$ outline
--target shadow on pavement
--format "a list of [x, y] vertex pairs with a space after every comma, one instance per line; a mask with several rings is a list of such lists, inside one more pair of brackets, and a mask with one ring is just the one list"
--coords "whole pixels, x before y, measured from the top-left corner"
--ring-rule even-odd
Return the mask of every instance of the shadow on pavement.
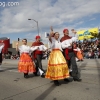
[[55, 97], [53, 100], [57, 100]]
[[[8, 70], [12, 70], [17, 69], [19, 68], [7, 68], [0, 70], [0, 72], [4, 72]], [[2, 66], [2, 68], [3, 68], [3, 67]]]
[[97, 67], [99, 79], [99, 85], [100, 83], [100, 64], [96, 58], [95, 60]]
[[79, 69], [85, 68], [83, 67], [86, 67], [87, 63], [88, 62], [85, 62], [83, 63], [79, 66], [78, 65]]
[[78, 66], [78, 77], [81, 78], [81, 70], [85, 70], [82, 68], [85, 68], [87, 64], [87, 62], [82, 62], [84, 63], [80, 63], [82, 64]]
[[[34, 100], [44, 100], [56, 87], [54, 84], [52, 85], [45, 91], [39, 96]], [[51, 99], [54, 100], [58, 100], [55, 98]]]

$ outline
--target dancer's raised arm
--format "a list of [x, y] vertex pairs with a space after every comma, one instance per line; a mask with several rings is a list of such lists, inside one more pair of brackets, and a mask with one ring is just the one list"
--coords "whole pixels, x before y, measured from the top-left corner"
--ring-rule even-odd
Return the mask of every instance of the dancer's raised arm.
[[18, 47], [19, 43], [16, 43], [16, 51], [19, 51]]
[[51, 25], [50, 29], [51, 31], [49, 36], [49, 40], [52, 44], [52, 37], [54, 36], [53, 27]]

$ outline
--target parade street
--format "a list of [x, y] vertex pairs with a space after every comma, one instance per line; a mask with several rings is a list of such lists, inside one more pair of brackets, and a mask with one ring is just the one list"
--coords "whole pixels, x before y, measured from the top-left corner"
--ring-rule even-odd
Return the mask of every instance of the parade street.
[[[36, 77], [31, 74], [33, 73], [30, 73], [30, 78], [26, 79], [23, 77], [23, 73], [19, 73], [17, 68], [18, 60], [4, 60], [2, 66], [2, 70], [0, 70], [0, 100], [100, 100], [100, 60], [98, 59], [86, 59], [82, 62], [77, 62], [79, 69], [79, 70], [81, 74], [82, 82], [80, 82], [72, 81], [67, 83], [62, 80], [58, 81], [62, 84], [59, 86], [55, 86], [52, 81], [48, 79], [42, 78], [39, 76]], [[43, 60], [43, 68], [46, 69], [47, 67], [47, 60]]]

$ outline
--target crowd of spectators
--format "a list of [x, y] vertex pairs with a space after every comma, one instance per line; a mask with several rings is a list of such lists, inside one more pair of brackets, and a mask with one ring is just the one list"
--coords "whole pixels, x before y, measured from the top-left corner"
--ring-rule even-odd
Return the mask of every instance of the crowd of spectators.
[[[96, 59], [100, 58], [100, 39], [98, 39], [94, 41], [89, 41], [85, 39], [83, 42], [78, 41], [77, 44], [78, 47], [82, 50], [82, 54], [84, 58], [89, 59]], [[5, 54], [4, 58], [7, 59], [19, 59], [19, 54], [15, 54], [11, 55], [8, 53], [9, 54]], [[43, 58], [44, 59], [48, 59], [50, 52], [49, 50], [48, 52], [44, 53]]]
[[17, 54], [12, 54], [12, 55], [8, 53], [4, 55], [4, 59], [19, 59], [19, 55]]
[[89, 59], [96, 59], [100, 58], [100, 39], [98, 39], [94, 41], [89, 41], [85, 39], [83, 42], [78, 41], [77, 43], [78, 47], [82, 50], [83, 57]]

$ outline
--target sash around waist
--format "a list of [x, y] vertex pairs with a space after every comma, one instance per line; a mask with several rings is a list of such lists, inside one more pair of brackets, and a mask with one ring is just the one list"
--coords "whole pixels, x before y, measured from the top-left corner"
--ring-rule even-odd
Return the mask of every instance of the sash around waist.
[[67, 50], [69, 52], [73, 52], [73, 49], [71, 48], [67, 48], [63, 50]]
[[52, 49], [52, 51], [59, 51], [61, 49]]
[[27, 52], [23, 52], [20, 54], [30, 54]]

